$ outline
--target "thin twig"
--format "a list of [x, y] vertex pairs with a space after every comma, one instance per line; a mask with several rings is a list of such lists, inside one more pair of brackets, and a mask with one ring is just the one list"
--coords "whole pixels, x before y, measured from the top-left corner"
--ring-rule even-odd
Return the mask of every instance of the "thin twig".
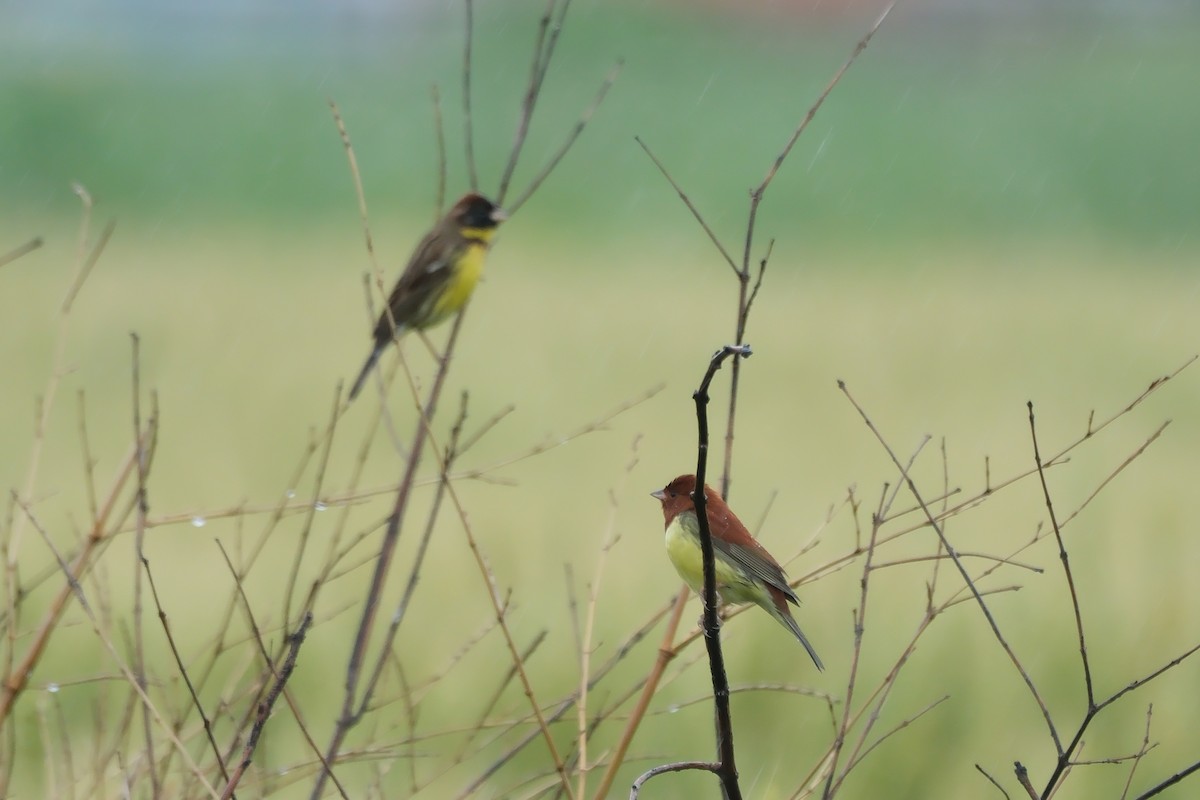
[[373, 239], [370, 227], [365, 195], [354, 149], [339, 108], [333, 99], [329, 99], [328, 103], [347, 156], [355, 190], [368, 258], [372, 266], [372, 271], [381, 282], [382, 274], [376, 260]]
[[[5, 677], [0, 697], [0, 727], [7, 720], [17, 700], [26, 686], [29, 676], [43, 654], [52, 632], [59, 622], [69, 600], [74, 595], [69, 581], [51, 601], [23, 657]], [[101, 506], [99, 514], [93, 522], [91, 530], [82, 547], [67, 569], [71, 580], [78, 581], [90, 566], [93, 556], [107, 537], [105, 526], [134, 468], [135, 461], [154, 432], [152, 426], [148, 426], [119, 467], [109, 492]], [[12, 498], [18, 507], [26, 510], [27, 506], [15, 493]], [[15, 625], [15, 617], [10, 620], [10, 625]], [[23, 518], [30, 519], [27, 510]]]
[[1006, 800], [1011, 800], [1007, 792], [997, 780], [985, 770], [983, 768], [980, 764], [976, 763], [974, 768], [979, 772], [1000, 791]]
[[[854, 643], [841, 721], [836, 734], [828, 761], [828, 769], [823, 796], [827, 800], [833, 797], [834, 783], [837, 773], [837, 768], [850, 728], [854, 694], [858, 681], [858, 674], [862, 657], [862, 647], [865, 631], [865, 621], [868, 604], [870, 580], [880, 526], [880, 515], [877, 511], [872, 517], [872, 526], [860, 579], [860, 594], [858, 607], [853, 614]], [[883, 504], [883, 496], [879, 503]]]
[[[37, 481], [46, 439], [46, 430], [62, 374], [73, 298], [77, 295], [111, 236], [112, 223], [96, 244], [88, 252], [87, 243], [90, 232], [92, 197], [82, 185], [76, 183], [71, 186], [83, 204], [77, 240], [76, 267], [75, 272], [60, 308], [51, 372], [45, 389], [40, 399], [35, 422], [34, 439], [26, 475], [25, 487], [19, 496], [28, 500], [32, 498]], [[21, 546], [26, 517], [17, 515], [14, 522], [10, 517], [8, 536], [2, 545], [6, 555], [5, 566], [10, 585], [15, 592], [17, 561], [22, 550]], [[10, 641], [16, 638], [14, 615], [9, 614]], [[5, 717], [0, 700], [0, 724]], [[6, 664], [5, 683], [11, 678]]]
[[363, 689], [356, 715], [361, 716], [369, 708], [388, 656], [391, 652], [400, 627], [407, 615], [407, 610], [420, 578], [422, 568], [448, 482], [447, 471], [453, 463], [458, 453], [457, 447], [467, 415], [468, 396], [465, 390], [461, 395], [460, 410], [452, 427], [445, 455], [440, 468], [441, 476], [418, 548], [409, 571], [409, 577], [401, 598], [392, 616], [375, 666]]
[[171, 630], [167, 615], [161, 601], [148, 560], [143, 562], [142, 566], [145, 571], [152, 598], [162, 627], [178, 671], [189, 693], [192, 705], [200, 716], [206, 737], [216, 759], [222, 778], [228, 783], [229, 775], [219, 747], [216, 741], [212, 723], [205, 711], [195, 686], [188, 672]]
[[1033, 402], [1029, 401], [1027, 406], [1033, 453], [1045, 504], [1058, 548], [1060, 558], [1072, 605], [1086, 692], [1086, 699], [1089, 710], [1095, 707], [1095, 696], [1092, 676], [1078, 595], [1066, 548], [1046, 480], [1038, 441]]
[[317, 512], [325, 507], [321, 500], [326, 472], [332, 452], [337, 425], [340, 418], [342, 386], [339, 380], [334, 392], [330, 416], [323, 438], [323, 446], [317, 465], [313, 487], [300, 531], [295, 540], [295, 553], [287, 577], [283, 597], [284, 601], [281, 620], [282, 626], [286, 629], [292, 625], [291, 612], [296, 584], [315, 520]]
[[1153, 715], [1153, 703], [1147, 706], [1145, 729], [1142, 744], [1131, 765], [1122, 793], [1120, 800], [1127, 800], [1128, 796], [1134, 776], [1142, 759], [1153, 747], [1150, 743], [1150, 734]]
[[943, 528], [927, 505], [911, 476], [907, 474], [891, 447], [865, 411], [851, 395], [844, 381], [838, 380], [838, 387], [852, 404], [898, 469], [902, 470], [904, 482], [924, 513], [929, 526], [933, 529], [946, 552], [952, 560], [984, 616], [996, 639], [1019, 673], [1039, 708], [1055, 746], [1057, 755], [1064, 752], [1061, 740], [1048, 708], [1031, 677], [1004, 636], [983, 596], [958, 554], [945, 535]]
[[501, 599], [493, 573], [488, 565], [468, 520], [465, 509], [453, 485], [447, 481], [446, 488], [455, 508], [471, 551], [485, 586], [494, 614], [526, 696], [564, 791], [569, 800], [574, 797], [569, 777], [566, 772], [563, 761], [536, 696], [531, 682], [506, 620], [505, 604]]
[[1200, 760], [1177, 772], [1145, 792], [1137, 796], [1134, 800], [1144, 800], [1157, 795], [1186, 778], [1200, 771]]
[[[752, 194], [759, 199], [772, 181], [794, 146], [827, 98], [858, 57], [866, 48], [895, 6], [893, 1], [883, 11], [867, 34], [859, 40], [851, 54], [831, 79], [816, 100], [810, 107], [782, 150], [768, 170], [766, 176]], [[747, 247], [744, 262], [748, 266], [751, 236], [749, 232], [746, 238]], [[753, 229], [753, 217], [750, 226], [750, 233]]]
[[721, 254], [735, 275], [739, 274], [738, 268], [734, 260], [703, 216], [694, 204], [689, 196], [676, 181], [663, 164], [639, 136], [634, 136], [635, 140], [663, 175], [695, 218], [711, 241]]
[[[447, 375], [451, 356], [464, 318], [465, 308], [455, 319], [441, 360], [426, 401], [420, 413], [406, 465], [396, 490], [395, 501], [381, 544], [347, 668], [341, 714], [325, 752], [325, 760], [332, 765], [349, 730], [356, 725], [361, 717], [355, 710], [355, 701], [366, 651], [374, 625], [390, 565], [402, 528], [414, 480], [429, 433], [429, 421], [433, 415]], [[311, 800], [320, 800], [329, 772], [322, 769], [311, 794]]]
[[6, 253], [0, 254], [0, 268], [16, 260], [21, 257], [42, 247], [44, 243], [42, 238], [38, 236]]
[[116, 222], [111, 220], [102, 231], [100, 236], [88, 255], [81, 265], [63, 301], [61, 310], [64, 315], [69, 313], [83, 285], [107, 244], [115, 230]]
[[[138, 449], [136, 457], [136, 526], [134, 546], [134, 558], [143, 567], [147, 567], [149, 562], [144, 553], [145, 521], [148, 511], [146, 485], [150, 454], [143, 448], [140, 435], [141, 425], [140, 396], [140, 339], [136, 333], [131, 333], [132, 357], [132, 383], [133, 431], [135, 445]], [[134, 572], [133, 602], [134, 674], [141, 690], [145, 692], [147, 688], [145, 665], [142, 570], [135, 565]], [[156, 770], [152, 766], [156, 763], [149, 708], [143, 705], [143, 730], [145, 738], [145, 754], [151, 781], [151, 796], [157, 798], [162, 795]]]
[[504, 206], [511, 215], [528, 201], [568, 153], [602, 103], [623, 68], [624, 61], [619, 59], [603, 81], [592, 102], [584, 111], [568, 133], [559, 149], [550, 157], [540, 171], [533, 177], [525, 190], [519, 194], [515, 200]]
[[[616, 497], [619, 492], [611, 492], [610, 497], [610, 514], [606, 532], [600, 551], [593, 580], [590, 586], [584, 626], [579, 647], [580, 657], [580, 674], [577, 707], [577, 726], [578, 785], [577, 796], [582, 800], [586, 797], [586, 781], [589, 770], [595, 765], [589, 764], [587, 747], [589, 730], [587, 705], [591, 675], [591, 662], [596, 610], [599, 601], [600, 589], [608, 554], [618, 540], [616, 515], [618, 508]], [[624, 474], [626, 478], [637, 461], [636, 455]]]
[[64, 560], [48, 534], [34, 518], [31, 510], [25, 505], [24, 510], [54, 557], [66, 579], [68, 589], [76, 598], [78, 604], [88, 618], [93, 631], [109, 653], [125, 680], [131, 687], [142, 704], [149, 709], [151, 718], [162, 730], [167, 739], [180, 754], [192, 776], [209, 795], [215, 798], [217, 794], [184, 745], [174, 733], [168, 721], [142, 688], [129, 665], [125, 663], [112, 640], [101, 628], [98, 620], [75, 574], [74, 565], [70, 565]]
[[[470, 187], [473, 192], [477, 192], [479, 188], [478, 170], [476, 166], [473, 133], [471, 82], [472, 72], [473, 16], [473, 0], [465, 0], [465, 34], [462, 87], [465, 151]], [[439, 201], [439, 211], [442, 206]], [[440, 123], [440, 111], [438, 117]]]
[[603, 800], [608, 794], [635, 734], [657, 690], [667, 666], [677, 654], [673, 644], [690, 591], [687, 586], [683, 586], [670, 607], [670, 614], [664, 629], [663, 637], [657, 651], [657, 657], [644, 683], [637, 702], [629, 717], [618, 741], [609, 759], [609, 763], [593, 796], [598, 800]]
[[265, 698], [258, 706], [255, 721], [243, 750], [241, 759], [227, 783], [221, 795], [221, 800], [232, 798], [235, 789], [245, 771], [249, 767], [260, 736], [278, 698], [282, 692], [295, 667], [297, 657], [313, 618], [312, 612], [306, 612], [302, 617], [299, 628], [288, 637], [289, 641], [287, 654], [280, 668], [275, 671], [275, 680]]
[[571, 0], [563, 0], [557, 19], [553, 17], [558, 0], [548, 0], [547, 9], [539, 21], [530, 76], [524, 94], [516, 132], [510, 154], [501, 178], [496, 202], [503, 204], [526, 139], [529, 131], [535, 107], [540, 96], [542, 88]]
[[[438, 175], [434, 214], [434, 224], [442, 218], [444, 211], [448, 172], [446, 140], [441, 105], [441, 98], [438, 86], [435, 82], [431, 87], [431, 99], [433, 107], [436, 147], [438, 160]], [[477, 188], [474, 176], [472, 163], [472, 190]], [[468, 150], [469, 158], [472, 149], [468, 138]], [[467, 127], [468, 137], [470, 133], [470, 126], [469, 121]], [[466, 3], [470, 8], [470, 0]]]
[[721, 767], [719, 763], [695, 761], [684, 761], [657, 766], [643, 773], [633, 782], [629, 796], [631, 800], [637, 800], [643, 785], [652, 778], [658, 775], [673, 772], [689, 770], [700, 770], [718, 773]]

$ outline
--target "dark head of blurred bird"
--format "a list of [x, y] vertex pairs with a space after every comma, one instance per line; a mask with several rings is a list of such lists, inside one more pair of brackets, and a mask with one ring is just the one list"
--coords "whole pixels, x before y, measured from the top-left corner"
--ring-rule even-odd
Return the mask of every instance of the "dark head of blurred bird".
[[507, 218], [505, 212], [484, 196], [472, 193], [461, 198], [418, 244], [388, 299], [387, 305], [376, 324], [373, 335], [373, 348], [350, 391], [350, 401], [358, 395], [371, 371], [392, 340], [411, 330], [423, 330], [437, 325], [462, 309], [469, 299], [482, 273], [489, 243], [498, 225]]

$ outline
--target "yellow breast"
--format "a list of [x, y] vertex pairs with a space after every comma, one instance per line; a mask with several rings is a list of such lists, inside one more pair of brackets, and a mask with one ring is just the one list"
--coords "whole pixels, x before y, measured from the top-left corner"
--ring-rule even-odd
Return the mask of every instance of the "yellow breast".
[[480, 240], [472, 240], [454, 268], [450, 279], [443, 292], [439, 295], [432, 313], [429, 326], [435, 325], [457, 312], [467, 303], [483, 271], [487, 249], [486, 241]]
[[[665, 543], [668, 556], [678, 573], [694, 592], [703, 595], [703, 563], [700, 545], [698, 520], [694, 511], [679, 513], [667, 528], [665, 534]], [[715, 553], [714, 563], [718, 592], [723, 602], [732, 603], [756, 602], [761, 591], [738, 570]]]

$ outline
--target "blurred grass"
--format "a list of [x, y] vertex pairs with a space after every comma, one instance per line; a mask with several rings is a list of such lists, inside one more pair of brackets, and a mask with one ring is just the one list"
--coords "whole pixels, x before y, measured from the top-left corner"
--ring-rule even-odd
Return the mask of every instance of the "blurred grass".
[[[771, 273], [752, 326], [737, 450], [734, 508], [756, 520], [772, 491], [780, 491], [762, 536], [780, 554], [798, 547], [852, 483], [867, 503], [894, 474], [833, 383], [842, 377], [903, 454], [926, 433], [946, 437], [952, 485], [981, 489], [986, 454], [994, 481], [1030, 466], [1024, 400], [1036, 401], [1045, 452], [1082, 433], [1089, 409], [1104, 417], [1189, 356], [1200, 330], [1192, 310], [1198, 281], [1179, 263], [1147, 263], [1135, 274], [1081, 249], [1074, 256], [1040, 251], [990, 260], [964, 253], [897, 255], [896, 268], [863, 279], [862, 266], [830, 253], [806, 270]], [[514, 590], [514, 625], [522, 642], [547, 626], [551, 637], [530, 666], [546, 698], [569, 691], [575, 675], [561, 564], [574, 563], [578, 581], [590, 580], [614, 490], [619, 543], [611, 555], [598, 614], [598, 640], [607, 652], [676, 587], [661, 547], [659, 514], [645, 492], [693, 465], [694, 424], [689, 395], [712, 345], [728, 335], [730, 282], [722, 267], [703, 259], [703, 241], [681, 263], [646, 248], [646, 263], [621, 264], [620, 251], [593, 248], [570, 276], [555, 268], [573, 254], [552, 249], [518, 221], [498, 246], [468, 322], [448, 398], [469, 386], [476, 425], [508, 402], [518, 408], [462, 465], [482, 466], [547, 438], [557, 438], [663, 379], [668, 389], [596, 433], [498, 473], [516, 488], [466, 482], [459, 490], [501, 584]], [[276, 238], [267, 232], [253, 239], [224, 235], [165, 247], [117, 238], [84, 291], [72, 328], [68, 374], [51, 421], [39, 501], [43, 524], [58, 532], [77, 528], [84, 505], [73, 393], [86, 387], [93, 444], [104, 477], [128, 442], [128, 329], [144, 337], [143, 381], [159, 393], [164, 422], [150, 489], [152, 515], [271, 503], [289, 488], [306, 498], [312, 478], [293, 488], [286, 482], [309, 431], [327, 418], [334, 380], [358, 366], [364, 330], [357, 277], [318, 269], [350, 245], [328, 232]], [[1111, 486], [1069, 530], [1102, 685], [1110, 690], [1166, 659], [1196, 637], [1188, 610], [1200, 600], [1187, 572], [1197, 553], [1185, 505], [1200, 428], [1196, 376], [1191, 372], [1050, 475], [1059, 509], [1071, 509], [1166, 417], [1176, 419], [1166, 436]], [[998, 772], [1016, 756], [1039, 768], [1041, 722], [972, 608], [964, 605], [941, 622], [921, 647], [885, 717], [894, 724], [947, 691], [953, 699], [869, 760], [857, 780], [865, 790], [909, 774], [913, 793], [958, 797], [978, 785], [970, 764], [980, 760]], [[852, 569], [803, 588], [801, 616], [831, 668], [813, 676], [768, 619], [748, 615], [731, 626], [734, 682], [798, 682], [838, 694], [851, 643], [849, 611], [858, 598]], [[438, 533], [401, 647], [413, 676], [433, 674], [488, 617], [457, 523], [448, 518]], [[160, 527], [149, 537], [149, 555], [175, 628], [194, 649], [209, 634], [228, 581], [212, 539], [245, 549], [263, 522]], [[1009, 574], [1026, 588], [993, 602], [1000, 620], [1066, 716], [1078, 707], [1070, 622], [1052, 548], [1045, 543], [1026, 556], [1048, 574]], [[12, 365], [14, 385], [30, 387], [4, 421], [2, 447], [14, 455], [28, 452], [33, 391], [46, 377], [49, 325], [70, 252], [55, 244], [6, 274], [7, 288], [26, 300], [6, 321], [29, 338]], [[769, 701], [737, 696], [743, 771], [758, 796], [778, 796], [824, 733], [820, 704], [803, 698]], [[296, 679], [318, 730], [332, 719], [354, 612], [368, 574], [361, 567], [330, 586]], [[1026, 483], [949, 525], [965, 547], [1000, 553], [1027, 539], [1044, 513], [1034, 484]], [[868, 665], [887, 658], [920, 617], [922, 568], [909, 566], [878, 574]], [[473, 692], [488, 692], [501, 651], [493, 635], [462, 666], [471, 691], [452, 681], [424, 705], [423, 730], [471, 721]], [[663, 758], [692, 756], [710, 749], [704, 706], [652, 719], [634, 749]], [[292, 519], [272, 544], [247, 586], [261, 616], [278, 620], [279, 591], [300, 521]], [[1158, 736], [1177, 745], [1187, 742], [1194, 667], [1153, 691]], [[329, 470], [329, 493], [346, 479], [374, 399], [366, 396], [343, 423]], [[77, 654], [91, 633], [74, 626], [39, 674], [63, 682], [101, 670]], [[1129, 751], [1140, 741], [1142, 704], [1131, 701], [1115, 731], [1088, 738], [1094, 755]], [[278, 260], [296, 265], [284, 288], [262, 269], [214, 282], [212, 263]], [[848, 547], [853, 527], [843, 513], [794, 574]], [[664, 692], [655, 710], [702, 695], [707, 680], [701, 667]], [[367, 486], [393, 481], [398, 467], [382, 441], [368, 466]], [[129, 538], [112, 544], [109, 580], [120, 608]], [[1073, 796], [1090, 796], [1111, 779], [1098, 771], [1078, 770]], [[372, 523], [387, 511], [384, 496], [354, 511], [351, 531]], [[942, 480], [932, 451], [917, 474], [930, 493]], [[653, 658], [646, 643], [620, 673], [626, 681]], [[16, 457], [3, 464], [6, 485], [21, 485], [25, 462]], [[400, 738], [398, 712], [384, 713], [380, 739]], [[399, 386], [393, 404], [402, 433], [412, 422]], [[921, 770], [913, 753], [939, 751], [939, 770]], [[337, 519], [328, 511], [317, 516], [318, 543]], [[199, 279], [189, 282], [154, 271], [163, 263]], [[520, 763], [531, 773], [545, 766], [535, 748]], [[416, 538], [406, 537], [396, 564], [410, 563]], [[328, 309], [298, 322], [295, 309]], [[638, 436], [638, 464], [623, 476]], [[187, 297], [187, 309], [153, 299]], [[516, 695], [502, 711], [520, 712]]]
[[[989, 455], [993, 481], [1031, 466], [1024, 401], [1036, 401], [1044, 453], [1083, 433], [1090, 409], [1106, 417], [1197, 350], [1195, 239], [1200, 174], [1191, 152], [1200, 116], [1189, 96], [1198, 32], [1172, 18], [906, 17], [899, 11], [819, 116], [767, 197], [758, 241], [779, 240], [750, 331], [732, 506], [754, 520], [779, 490], [762, 537], [779, 556], [797, 549], [853, 483], [869, 507], [893, 470], [834, 385], [843, 378], [903, 455], [927, 433], [945, 437], [952, 484], [978, 492]], [[344, 27], [303, 59], [271, 39], [248, 61], [246, 43], [217, 53], [142, 51], [111, 59], [9, 47], [0, 58], [0, 244], [46, 235], [47, 248], [2, 269], [8, 386], [0, 426], [0, 482], [23, 486], [36, 400], [52, 365], [55, 314], [70, 276], [77, 209], [66, 183], [80, 178], [99, 199], [97, 223], [116, 215], [119, 228], [71, 318], [64, 383], [51, 419], [36, 503], [42, 522], [67, 543], [86, 519], [75, 395], [83, 389], [101, 488], [130, 441], [129, 330], [143, 337], [143, 383], [158, 392], [164, 419], [149, 491], [152, 514], [199, 514], [311, 492], [311, 475], [294, 487], [288, 478], [311, 433], [327, 421], [336, 380], [349, 378], [364, 356], [363, 251], [349, 179], [324, 96], [340, 101], [365, 174], [381, 262], [391, 276], [429, 218], [432, 190], [427, 80], [456, 73], [458, 30], [436, 13], [427, 26]], [[517, 409], [462, 465], [478, 467], [564, 435], [663, 380], [667, 390], [592, 434], [499, 472], [517, 487], [465, 482], [459, 490], [502, 587], [512, 587], [519, 640], [551, 630], [531, 669], [544, 700], [570, 691], [577, 677], [561, 565], [572, 562], [580, 585], [590, 578], [615, 493], [618, 533], [598, 611], [598, 641], [610, 649], [675, 589], [650, 491], [694, 464], [691, 392], [709, 354], [733, 329], [730, 276], [630, 137], [641, 133], [727, 236], [741, 235], [745, 195], [862, 29], [581, 4], [570, 21], [527, 169], [586, 102], [615, 54], [627, 57], [626, 73], [562, 170], [503, 234], [467, 322], [448, 398], [469, 387], [475, 425], [511, 402]], [[1194, 642], [1196, 544], [1187, 505], [1200, 435], [1196, 368], [1049, 476], [1059, 508], [1072, 509], [1166, 417], [1173, 426], [1068, 529], [1102, 692], [1112, 691]], [[872, 756], [854, 780], [857, 792], [956, 798], [980, 793], [974, 762], [1002, 776], [1013, 758], [1046, 772], [1042, 721], [970, 605], [935, 625], [885, 711], [886, 729], [947, 692], [952, 699]], [[746, 615], [730, 625], [734, 683], [799, 682], [839, 695], [850, 649], [856, 569], [802, 587], [801, 619], [831, 669], [812, 676], [769, 619]], [[195, 659], [230, 586], [213, 538], [237, 549], [264, 524], [256, 518], [154, 529], [148, 553], [174, 626]], [[489, 615], [457, 521], [443, 521], [400, 649], [417, 679], [436, 672]], [[994, 600], [999, 619], [1066, 719], [1081, 706], [1068, 610], [1051, 546], [1028, 555], [1046, 575], [1012, 574], [1025, 588]], [[822, 705], [804, 697], [735, 697], [741, 771], [754, 796], [780, 797], [827, 736]], [[1089, 757], [1132, 752], [1140, 741], [1145, 701], [1155, 700], [1156, 750], [1143, 774], [1163, 775], [1189, 762], [1197, 669], [1189, 666], [1114, 711], [1115, 720], [1089, 736]], [[531, 15], [498, 3], [480, 8], [480, 60], [478, 117], [497, 129], [480, 149], [487, 175], [497, 174], [522, 76]], [[361, 566], [331, 585], [295, 678], [311, 726], [327, 730], [368, 571]], [[711, 752], [707, 707], [669, 708], [707, 691], [702, 665], [664, 691], [634, 750], [663, 761]], [[878, 675], [920, 617], [924, 571], [904, 566], [879, 573], [869, 621], [868, 667]], [[1039, 492], [1027, 482], [949, 526], [972, 548], [1000, 553], [1027, 539], [1044, 514]], [[493, 634], [423, 706], [422, 731], [468, 723], [506, 658]], [[111, 674], [112, 667], [76, 614], [34, 679], [40, 684]], [[291, 518], [248, 582], [256, 610], [274, 621], [299, 522]], [[375, 398], [365, 395], [344, 421], [330, 462], [328, 492], [347, 480]], [[121, 538], [104, 560], [115, 607], [127, 609], [132, 540]], [[794, 575], [849, 547], [854, 526], [841, 514]], [[1115, 767], [1077, 768], [1066, 798], [1110, 793]], [[394, 482], [398, 462], [381, 441], [368, 464], [367, 486]], [[492, 796], [547, 765], [537, 747], [489, 788]], [[84, 735], [92, 688], [56, 692]], [[375, 523], [388, 509], [386, 495], [353, 511], [352, 531]], [[386, 708], [372, 736], [390, 742], [404, 734], [400, 712]], [[36, 797], [42, 768], [23, 744], [21, 784]], [[612, 686], [648, 668], [654, 645], [642, 644]], [[930, 450], [917, 471], [923, 488], [940, 486], [941, 468]], [[400, 386], [391, 403], [403, 434], [413, 421]], [[37, 691], [19, 710], [23, 730], [36, 731]], [[30, 544], [24, 575], [51, 561], [41, 545]], [[464, 767], [438, 788], [457, 790], [473, 772]], [[416, 538], [405, 536], [396, 564], [410, 563]], [[317, 514], [318, 542], [340, 512]], [[522, 713], [516, 693], [496, 715]], [[267, 757], [293, 749], [277, 739]]]
[[[814, 123], [786, 169], [764, 220], [769, 230], [793, 229], [807, 241], [825, 243], [1080, 236], [1172, 249], [1188, 238], [1200, 197], [1200, 163], [1187, 156], [1200, 128], [1200, 107], [1187, 101], [1200, 57], [1200, 24], [1184, 11], [1135, 14], [1079, 8], [1075, 14], [906, 11], [902, 6]], [[149, 18], [80, 10], [77, 24], [125, 26], [126, 46], [116, 51], [98, 39], [40, 48], [13, 25], [0, 66], [0, 207], [18, 221], [74, 212], [68, 182], [82, 180], [117, 213], [153, 227], [186, 228], [214, 221], [288, 225], [302, 219], [345, 219], [354, 213], [351, 192], [324, 100], [332, 96], [343, 108], [378, 211], [425, 212], [432, 194], [434, 162], [429, 84], [443, 84], [456, 187], [462, 186], [459, 119], [460, 8], [340, 15], [330, 22], [281, 11], [258, 18], [193, 22], [164, 10]], [[584, 220], [602, 236], [652, 232], [677, 209], [631, 138], [638, 133], [658, 152], [719, 225], [740, 227], [744, 194], [866, 27], [870, 15], [831, 22], [801, 15], [692, 13], [644, 5], [580, 3], [571, 15], [523, 165], [525, 177], [554, 148], [618, 55], [627, 62], [622, 78], [576, 152], [535, 203], [541, 221], [572, 230]], [[538, 4], [487, 3], [477, 9], [477, 138], [486, 186], [494, 186], [513, 128]]]

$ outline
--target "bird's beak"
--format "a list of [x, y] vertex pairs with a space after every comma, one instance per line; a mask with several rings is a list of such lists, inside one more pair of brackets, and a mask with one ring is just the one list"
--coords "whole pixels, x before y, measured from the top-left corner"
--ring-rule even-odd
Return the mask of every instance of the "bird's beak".
[[666, 494], [664, 490], [661, 489], [650, 493], [650, 497], [651, 496], [660, 501], [664, 501], [666, 497]]
[[508, 213], [499, 207], [493, 209], [490, 215], [490, 219], [495, 223], [499, 223], [507, 220], [509, 217]]

